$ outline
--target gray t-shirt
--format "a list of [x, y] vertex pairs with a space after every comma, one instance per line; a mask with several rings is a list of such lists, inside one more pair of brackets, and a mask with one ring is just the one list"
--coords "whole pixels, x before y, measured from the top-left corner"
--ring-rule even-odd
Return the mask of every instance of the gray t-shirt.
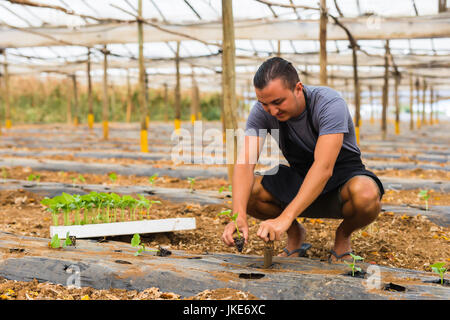
[[[361, 153], [357, 145], [354, 125], [349, 110], [345, 101], [338, 92], [331, 88], [320, 86], [308, 86], [304, 85], [309, 102], [309, 112], [311, 112], [313, 126], [319, 135], [340, 133], [344, 133], [343, 148], [356, 153], [360, 155]], [[317, 141], [312, 129], [310, 128], [305, 109], [298, 117], [292, 118], [286, 121], [288, 129], [288, 137], [298, 145], [308, 152], [313, 152]], [[259, 129], [279, 129], [279, 123], [277, 119], [263, 109], [261, 103], [257, 102], [252, 108], [247, 120], [245, 132], [247, 136], [260, 136], [265, 138], [265, 130]]]

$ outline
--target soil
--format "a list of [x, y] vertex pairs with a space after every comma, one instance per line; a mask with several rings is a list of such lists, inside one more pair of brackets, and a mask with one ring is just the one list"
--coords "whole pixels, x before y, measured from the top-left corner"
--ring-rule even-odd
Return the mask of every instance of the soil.
[[[439, 226], [420, 215], [412, 217], [402, 213], [382, 212], [372, 224], [352, 235], [352, 248], [355, 254], [364, 257], [364, 262], [385, 266], [426, 271], [431, 271], [430, 265], [437, 262], [446, 262], [450, 267], [450, 227]], [[202, 254], [210, 252], [224, 252], [237, 253], [236, 247], [227, 247], [221, 240], [221, 235], [228, 220], [217, 216], [222, 210], [229, 209], [231, 201], [227, 201], [222, 205], [201, 205], [190, 203], [174, 203], [153, 197], [148, 197], [153, 200], [160, 200], [163, 205], [152, 205], [152, 218], [157, 219], [176, 217], [196, 217], [196, 230], [141, 235], [142, 242], [149, 248], [163, 247], [168, 250], [182, 250], [194, 254]], [[169, 292], [162, 292], [157, 288], [149, 288], [140, 292], [122, 289], [96, 290], [92, 288], [68, 288], [57, 284], [8, 280], [0, 278], [0, 299], [17, 299], [26, 300], [37, 299], [102, 300], [163, 299], [167, 300], [180, 299], [179, 295]], [[49, 228], [52, 222], [51, 216], [40, 204], [42, 197], [24, 190], [11, 191], [0, 191], [0, 230], [28, 236], [49, 238]], [[151, 185], [147, 177], [117, 175], [117, 179], [113, 181], [105, 174], [99, 175], [68, 172], [39, 171], [24, 167], [0, 168], [0, 178], [27, 180], [30, 174], [39, 175], [39, 181], [84, 184], [121, 185]], [[298, 218], [307, 231], [305, 242], [313, 245], [304, 256], [326, 261], [333, 244], [335, 231], [341, 220]], [[71, 155], [26, 158], [69, 160], [78, 162], [119, 164], [130, 166], [139, 164], [157, 167], [178, 167], [171, 160], [152, 160], [78, 158]], [[417, 168], [409, 170], [371, 170], [381, 177], [450, 181], [450, 172], [442, 170], [426, 170]], [[252, 300], [257, 298], [249, 293], [228, 288], [205, 290], [185, 299], [194, 300], [218, 299], [223, 300]], [[425, 207], [425, 202], [417, 196], [420, 190], [386, 190], [382, 203]], [[256, 235], [260, 222], [249, 216], [249, 240], [242, 253], [264, 256], [264, 243]], [[194, 188], [198, 190], [217, 190], [221, 187], [227, 189], [229, 182], [224, 179], [209, 178], [205, 179], [196, 179]], [[154, 187], [190, 188], [189, 181], [166, 176], [156, 178]], [[450, 206], [450, 194], [431, 190], [428, 205]], [[126, 151], [129, 145], [138, 145], [134, 139], [116, 138], [107, 141], [115, 151]], [[20, 136], [29, 137], [26, 129], [42, 129], [43, 125], [22, 125], [20, 131], [8, 133], [20, 142]], [[70, 138], [85, 145], [100, 141], [98, 137], [88, 136]], [[274, 243], [274, 255], [281, 253], [286, 244], [286, 235]], [[420, 163], [410, 158], [416, 154], [407, 150], [397, 149], [406, 156], [395, 161]], [[65, 137], [70, 137], [66, 125], [48, 125], [47, 129], [56, 129]], [[10, 248], [6, 256], [26, 255], [26, 248]], [[32, 133], [33, 137], [53, 139], [62, 136], [51, 132], [47, 134]], [[132, 236], [113, 237], [111, 240], [130, 242]], [[363, 157], [365, 151], [384, 153], [375, 146], [362, 149]], [[447, 164], [429, 162], [420, 162], [443, 166]], [[15, 141], [6, 147], [16, 149]], [[212, 167], [195, 165], [196, 169]], [[26, 150], [40, 150], [34, 147]], [[398, 290], [390, 287], [385, 290]], [[82, 149], [74, 147], [73, 151]]]
[[245, 240], [244, 238], [240, 238], [236, 237], [234, 238], [233, 238], [235, 245], [238, 251], [238, 252], [242, 252], [243, 248], [244, 248]]
[[[423, 215], [411, 216], [389, 212], [381, 212], [377, 219], [369, 226], [354, 233], [352, 239], [353, 252], [365, 258], [365, 262], [394, 267], [430, 271], [429, 265], [441, 261], [450, 262], [450, 227], [445, 227], [434, 224]], [[162, 219], [176, 217], [195, 217], [197, 229], [169, 233], [141, 234], [141, 239], [147, 248], [155, 248], [162, 246], [168, 250], [182, 250], [195, 254], [203, 254], [207, 252], [224, 252], [237, 253], [236, 247], [227, 247], [221, 240], [221, 235], [228, 220], [224, 217], [217, 217], [218, 213], [229, 208], [230, 204], [218, 205], [202, 205], [191, 203], [174, 203], [153, 197], [147, 197], [153, 200], [159, 200], [163, 203], [153, 205], [151, 213], [153, 219]], [[19, 191], [0, 191], [0, 230], [27, 236], [50, 238], [49, 229], [52, 222], [51, 216], [40, 203], [42, 197], [24, 190]], [[297, 218], [307, 231], [306, 242], [313, 246], [306, 252], [306, 257], [327, 260], [334, 241], [334, 233], [341, 220], [325, 219]], [[243, 249], [242, 253], [264, 256], [264, 242], [255, 236], [259, 226], [259, 220], [249, 217], [249, 234], [248, 245]], [[281, 240], [274, 243], [274, 255], [281, 253], [286, 241], [285, 234]], [[129, 243], [132, 236], [120, 236], [112, 239]], [[449, 205], [448, 198], [445, 205]], [[18, 254], [12, 251], [11, 255]]]
[[[89, 287], [75, 288], [70, 288], [57, 284], [53, 284], [46, 282], [39, 283], [36, 279], [29, 282], [9, 280], [0, 277], [0, 300], [178, 300], [182, 299], [180, 295], [170, 292], [161, 292], [158, 288], [152, 287], [139, 292], [135, 290], [116, 289], [102, 290], [97, 290]], [[248, 292], [227, 288], [222, 288], [214, 290], [206, 290], [201, 292], [194, 296], [184, 298], [184, 300], [257, 300], [258, 298]]]

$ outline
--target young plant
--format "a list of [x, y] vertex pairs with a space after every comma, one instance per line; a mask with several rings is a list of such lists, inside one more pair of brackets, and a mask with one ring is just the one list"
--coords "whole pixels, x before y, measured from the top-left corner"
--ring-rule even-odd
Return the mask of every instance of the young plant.
[[447, 270], [448, 269], [444, 268], [445, 262], [439, 262], [441, 263], [436, 263], [430, 266], [432, 269], [432, 271], [440, 275], [441, 283], [442, 285], [444, 282], [444, 274]]
[[355, 255], [354, 256], [351, 252], [350, 255], [353, 259], [353, 262], [351, 263], [344, 261], [344, 262], [352, 268], [352, 275], [354, 278], [355, 272], [356, 271], [361, 272], [361, 268], [360, 268], [356, 266], [356, 261], [360, 260], [364, 260], [365, 259], [359, 256]]
[[430, 190], [426, 190], [426, 189], [424, 190], [420, 190], [420, 193], [419, 191], [418, 195], [421, 200], [425, 200], [426, 210], [427, 212], [428, 210], [428, 200], [430, 196], [429, 191], [430, 193]]
[[189, 183], [190, 189], [190, 191], [191, 193], [195, 191], [194, 190], [195, 178], [188, 177], [187, 179]]
[[117, 180], [117, 175], [113, 172], [109, 174], [109, 178], [114, 184]]
[[64, 247], [69, 246], [73, 244], [70, 238], [69, 233], [70, 232], [67, 232], [65, 242], [64, 240], [62, 247], [61, 245], [61, 241], [58, 236], [58, 234], [55, 234], [52, 238], [49, 244], [50, 247], [56, 249], [60, 248], [61, 247], [66, 248]]
[[3, 179], [7, 179], [8, 175], [7, 171], [5, 167], [2, 167], [2, 175]]
[[150, 177], [149, 178], [149, 183], [153, 186], [155, 182], [155, 181], [158, 177], [158, 173], [156, 173]]
[[40, 175], [38, 175], [30, 174], [27, 178], [28, 181], [34, 181], [39, 182], [40, 180]]
[[131, 246], [136, 247], [140, 247], [137, 252], [134, 253], [135, 256], [137, 256], [141, 253], [145, 251], [148, 251], [159, 252], [159, 250], [153, 249], [146, 249], [144, 244], [141, 242], [140, 235], [138, 234], [134, 234], [132, 239], [131, 242]]
[[227, 216], [234, 222], [238, 238], [234, 238], [235, 242], [235, 244], [239, 252], [241, 252], [243, 248], [245, 240], [241, 235], [238, 228], [237, 221], [238, 213], [232, 214], [232, 210], [228, 209], [230, 210], [226, 210], [219, 213], [218, 216], [224, 215]]

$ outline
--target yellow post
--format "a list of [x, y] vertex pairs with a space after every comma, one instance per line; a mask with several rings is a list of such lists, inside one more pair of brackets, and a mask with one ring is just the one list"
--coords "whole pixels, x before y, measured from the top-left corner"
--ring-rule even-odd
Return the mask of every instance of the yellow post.
[[140, 131], [140, 140], [141, 152], [145, 152], [147, 153], [149, 152], [148, 145], [148, 133], [146, 129]]
[[93, 102], [92, 93], [91, 68], [91, 63], [90, 59], [91, 51], [89, 47], [88, 49], [87, 72], [88, 92], [88, 124], [89, 130], [92, 130], [94, 125]]
[[398, 89], [401, 80], [400, 75], [400, 73], [396, 72], [395, 77], [394, 95], [395, 99], [395, 134], [398, 135], [400, 134], [400, 107]]
[[108, 97], [107, 76], [107, 57], [108, 53], [106, 44], [105, 46], [104, 44], [103, 51], [104, 56], [103, 71], [103, 95], [102, 99], [103, 105], [102, 113], [103, 121], [103, 137], [106, 141], [109, 137], [108, 121], [109, 115], [109, 101]]
[[147, 134], [149, 118], [147, 114], [147, 101], [146, 97], [147, 91], [145, 81], [145, 73], [144, 58], [143, 51], [144, 53], [143, 42], [143, 33], [142, 10], [142, 0], [138, 0], [138, 37], [139, 71], [139, 100], [141, 116], [141, 125], [140, 138], [141, 152], [148, 152], [148, 132]]
[[88, 115], [88, 125], [89, 129], [93, 129], [94, 123], [94, 115], [90, 113]]
[[177, 41], [176, 52], [175, 60], [176, 68], [176, 76], [175, 97], [175, 101], [174, 105], [175, 115], [175, 122], [174, 120], [175, 130], [176, 134], [179, 134], [180, 130], [181, 120], [181, 108], [180, 75], [180, 60], [179, 55], [180, 47], [180, 43], [181, 42]]

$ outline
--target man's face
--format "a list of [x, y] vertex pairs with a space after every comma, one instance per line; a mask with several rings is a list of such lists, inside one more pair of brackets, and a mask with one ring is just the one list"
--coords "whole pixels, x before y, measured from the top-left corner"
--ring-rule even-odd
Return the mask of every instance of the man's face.
[[304, 106], [302, 108], [302, 99], [303, 95], [302, 90], [303, 86], [299, 81], [293, 91], [286, 87], [283, 80], [279, 78], [277, 78], [270, 81], [266, 87], [262, 89], [255, 88], [256, 95], [258, 100], [262, 105], [265, 111], [269, 113], [280, 121], [286, 121], [293, 117], [300, 115], [303, 110]]

